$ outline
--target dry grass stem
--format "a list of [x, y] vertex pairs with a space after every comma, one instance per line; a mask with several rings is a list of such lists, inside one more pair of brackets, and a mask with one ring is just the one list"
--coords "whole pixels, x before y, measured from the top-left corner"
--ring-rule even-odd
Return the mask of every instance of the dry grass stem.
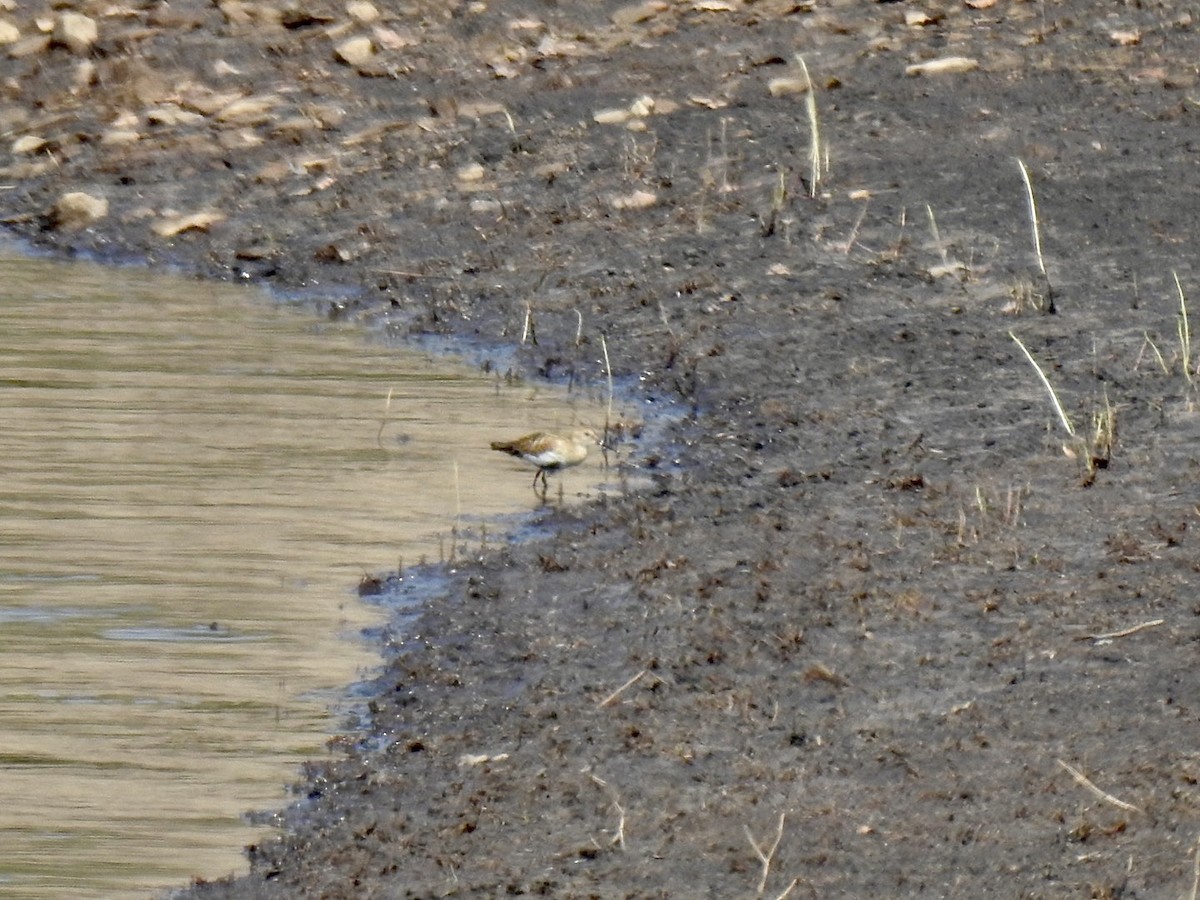
[[1077, 640], [1089, 640], [1099, 643], [1109, 642], [1114, 639], [1129, 636], [1150, 628], [1159, 626], [1165, 623], [1165, 619], [1156, 619], [1139, 624], [1122, 630], [1099, 634], [1091, 634], [1081, 635], [1075, 638]]
[[822, 178], [828, 169], [828, 153], [823, 153], [815, 91], [815, 87], [810, 77], [808, 68], [802, 55], [796, 54], [796, 59], [801, 69], [807, 88], [805, 96], [806, 107], [810, 128], [810, 172], [809, 195], [815, 197]]
[[524, 346], [528, 340], [532, 345], [537, 346], [536, 329], [531, 304], [527, 303], [523, 331], [520, 343], [520, 346]]
[[853, 247], [857, 240], [857, 236], [870, 204], [869, 198], [864, 204], [862, 209], [843, 248], [844, 254], [848, 255]]
[[1105, 388], [1104, 395], [1104, 405], [1103, 409], [1093, 414], [1093, 437], [1089, 465], [1098, 468], [1106, 468], [1111, 459], [1115, 445], [1117, 432], [1116, 416]]
[[596, 705], [602, 708], [610, 705], [626, 690], [647, 674], [648, 669], [643, 669], [633, 676], [614, 691], [603, 700]]
[[1109, 803], [1127, 811], [1136, 812], [1143, 812], [1140, 808], [1119, 799], [1099, 788], [1081, 772], [1060, 759], [1056, 759], [1057, 763], [1073, 777], [1075, 781], [1099, 799]]
[[1172, 271], [1180, 303], [1180, 317], [1177, 327], [1181, 353], [1184, 376], [1188, 383], [1192, 384], [1192, 369], [1190, 347], [1190, 325], [1186, 299], [1177, 273]]
[[594, 774], [589, 773], [589, 777], [608, 794], [614, 808], [618, 815], [618, 823], [616, 831], [610, 841], [610, 845], [616, 845], [622, 850], [626, 849], [625, 838], [625, 830], [626, 816], [625, 811], [620, 802], [620, 797], [616, 790], [607, 782]]
[[1165, 375], [1169, 375], [1171, 370], [1162, 354], [1148, 333], [1144, 332], [1144, 342], [1134, 366], [1135, 370], [1139, 369], [1142, 356], [1147, 346], [1150, 348], [1159, 366]]
[[[745, 834], [753, 849], [762, 864], [762, 870], [756, 893], [760, 897], [763, 893], [768, 879], [773, 857], [781, 841], [783, 833], [785, 820], [785, 813], [780, 813], [775, 837], [769, 848], [765, 850], [758, 844], [748, 826], [744, 826]], [[790, 885], [788, 891], [792, 890]]]
[[605, 335], [600, 336], [607, 381], [607, 391], [604, 436], [604, 444], [607, 445], [611, 422], [614, 399], [614, 383], [609, 355]]
[[949, 267], [948, 255], [942, 240], [931, 205], [927, 203], [926, 206], [927, 213], [935, 246], [939, 253], [942, 261], [943, 267]]
[[1028, 169], [1022, 160], [1018, 158], [1017, 162], [1021, 172], [1025, 187], [1034, 245], [1038, 267], [1045, 282], [1047, 290], [1045, 311], [1050, 314], [1056, 313], [1053, 294], [1044, 261], [1039, 221], [1034, 193]]
[[1196, 900], [1200, 891], [1200, 839], [1198, 839], [1196, 847], [1193, 852], [1194, 853], [1193, 874], [1193, 883], [1188, 896], [1188, 900]]
[[383, 414], [381, 418], [380, 425], [377, 434], [377, 445], [383, 450], [382, 435], [388, 421], [393, 392], [393, 388], [389, 388], [386, 400]]
[[1010, 336], [1018, 346], [1034, 369], [1051, 399], [1060, 422], [1070, 437], [1076, 437], [1075, 427], [1066, 413], [1057, 395], [1044, 372], [1023, 343], [1011, 330]]
[[1028, 169], [1022, 160], [1018, 158], [1017, 162], [1020, 169], [1026, 190], [1027, 201], [1037, 262], [1042, 275], [1046, 276], [1036, 203]]

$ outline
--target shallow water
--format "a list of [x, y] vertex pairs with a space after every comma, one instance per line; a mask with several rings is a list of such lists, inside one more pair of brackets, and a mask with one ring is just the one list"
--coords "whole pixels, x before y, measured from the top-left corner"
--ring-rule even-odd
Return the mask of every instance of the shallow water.
[[[359, 633], [376, 618], [352, 590], [363, 574], [437, 557], [453, 525], [477, 531], [486, 518], [532, 506], [531, 470], [486, 448], [491, 438], [603, 419], [603, 413], [552, 392], [500, 385], [493, 376], [365, 339], [357, 328], [326, 323], [234, 288], [90, 266], [0, 258], [0, 851], [0, 896], [121, 898], [246, 870], [240, 848], [262, 834], [242, 821], [245, 811], [281, 806], [300, 762], [320, 755], [340, 720], [344, 688], [379, 662]], [[584, 490], [601, 472], [592, 462], [563, 475], [568, 495]]]

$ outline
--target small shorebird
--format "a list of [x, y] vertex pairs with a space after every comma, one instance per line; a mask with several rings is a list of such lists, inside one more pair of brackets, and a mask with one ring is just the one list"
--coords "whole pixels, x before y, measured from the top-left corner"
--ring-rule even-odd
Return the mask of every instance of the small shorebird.
[[537, 467], [538, 471], [534, 477], [533, 486], [536, 493], [539, 478], [542, 484], [542, 494], [544, 498], [547, 490], [547, 472], [577, 465], [587, 458], [589, 444], [599, 444], [597, 433], [590, 429], [574, 431], [568, 436], [536, 431], [511, 441], [493, 441], [490, 448], [520, 458]]

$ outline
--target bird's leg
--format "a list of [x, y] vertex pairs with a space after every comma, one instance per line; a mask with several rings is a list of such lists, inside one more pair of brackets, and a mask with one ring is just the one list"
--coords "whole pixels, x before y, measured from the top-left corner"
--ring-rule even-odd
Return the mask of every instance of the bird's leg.
[[[547, 478], [545, 469], [539, 468], [536, 473], [533, 480], [533, 490], [544, 500], [548, 490]], [[538, 486], [539, 479], [542, 484], [542, 488], [539, 493]]]

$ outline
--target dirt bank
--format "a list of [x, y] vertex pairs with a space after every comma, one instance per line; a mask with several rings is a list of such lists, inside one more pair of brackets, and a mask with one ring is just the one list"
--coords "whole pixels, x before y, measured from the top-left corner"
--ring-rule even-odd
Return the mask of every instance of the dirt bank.
[[[522, 375], [600, 383], [602, 334], [616, 373], [648, 420], [673, 410], [659, 436], [623, 446], [653, 486], [578, 513], [545, 512], [545, 537], [505, 547], [459, 569], [414, 628], [396, 633], [361, 744], [307, 772], [281, 838], [252, 849], [249, 877], [193, 886], [192, 897], [715, 896], [1168, 897], [1193, 891], [1200, 820], [1197, 702], [1197, 394], [1179, 297], [1196, 288], [1199, 22], [1175, 4], [742, 2], [379, 4], [373, 22], [365, 6], [177, 3], [75, 4], [98, 24], [95, 41], [46, 38], [0, 60], [11, 140], [0, 212], [12, 230], [38, 246], [302, 291], [324, 312], [411, 335], [441, 334], [489, 353], [512, 350], [532, 315], [538, 341], [516, 351]], [[815, 89], [820, 165], [814, 161], [801, 53]], [[1040, 223], [1039, 263], [1019, 158], [1028, 169]], [[1021, 340], [1062, 401], [1062, 416], [1012, 333]], [[30, 41], [36, 24], [8, 14]]]

